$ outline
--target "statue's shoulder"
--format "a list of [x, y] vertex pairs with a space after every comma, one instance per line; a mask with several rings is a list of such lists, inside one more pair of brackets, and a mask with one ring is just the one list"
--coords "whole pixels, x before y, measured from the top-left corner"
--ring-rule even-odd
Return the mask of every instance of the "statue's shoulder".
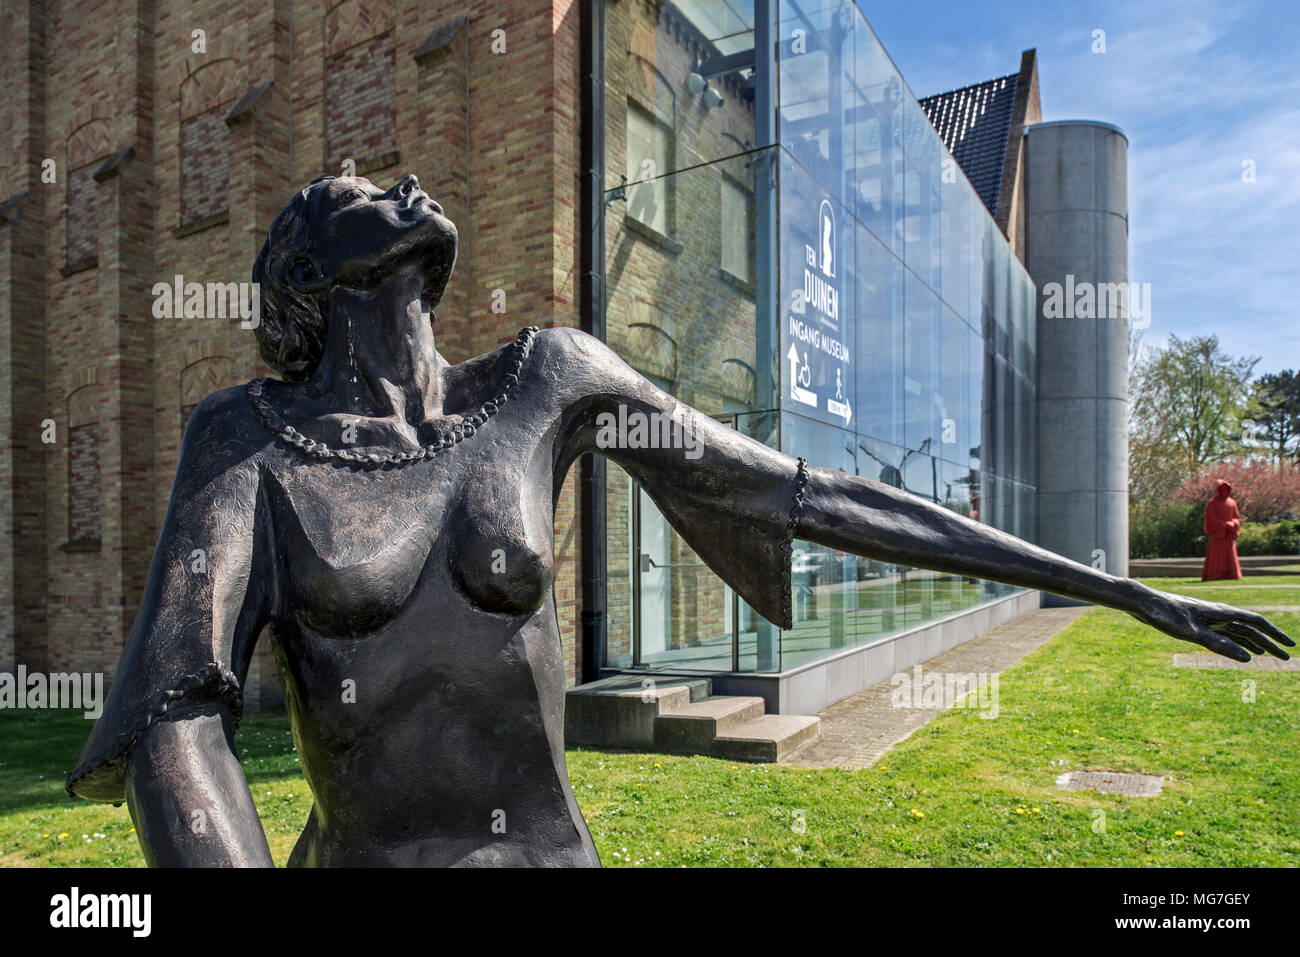
[[534, 337], [533, 350], [537, 353], [546, 357], [569, 361], [601, 359], [613, 353], [604, 342], [588, 333], [574, 327], [546, 327], [538, 330]]
[[548, 327], [529, 333], [526, 328], [515, 341], [451, 367], [447, 379], [449, 384], [448, 397], [453, 402], [466, 400], [497, 388], [514, 371], [518, 360], [514, 350], [523, 337], [527, 339], [527, 354], [519, 363], [514, 395], [531, 406], [563, 411], [589, 401], [595, 396], [634, 388], [637, 374], [603, 341], [579, 329], [568, 327]]
[[202, 399], [190, 414], [186, 427], [187, 434], [193, 430], [208, 432], [212, 430], [223, 430], [237, 427], [241, 429], [249, 423], [257, 421], [250, 399], [250, 389], [266, 388], [269, 384], [273, 389], [281, 384], [269, 380], [258, 379], [215, 391]]
[[449, 367], [453, 380], [472, 381], [499, 376], [504, 368], [512, 363], [517, 346], [526, 340], [527, 352], [521, 370], [521, 379], [540, 378], [556, 383], [576, 383], [587, 379], [612, 361], [617, 362], [617, 357], [604, 342], [584, 331], [569, 327], [551, 327], [536, 329], [529, 327], [521, 331], [514, 341]]
[[532, 355], [532, 363], [540, 372], [567, 384], [573, 389], [585, 394], [591, 389], [607, 387], [622, 375], [626, 367], [622, 359], [602, 340], [582, 330], [569, 327], [553, 327], [539, 330], [535, 338]]
[[257, 455], [272, 442], [273, 438], [262, 425], [250, 400], [250, 389], [266, 385], [266, 380], [253, 381], [213, 392], [200, 401], [188, 417], [182, 438], [178, 479], [209, 480], [230, 469], [252, 468]]

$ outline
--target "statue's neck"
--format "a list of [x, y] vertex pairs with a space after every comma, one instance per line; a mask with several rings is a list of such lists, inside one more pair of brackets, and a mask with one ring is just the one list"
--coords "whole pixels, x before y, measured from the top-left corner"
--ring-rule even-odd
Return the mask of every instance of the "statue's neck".
[[327, 334], [324, 354], [311, 380], [312, 389], [325, 400], [333, 411], [389, 419], [414, 425], [441, 416], [444, 390], [428, 305], [421, 301], [422, 278], [414, 272], [403, 272], [390, 278], [369, 293], [337, 287], [329, 293], [327, 308]]

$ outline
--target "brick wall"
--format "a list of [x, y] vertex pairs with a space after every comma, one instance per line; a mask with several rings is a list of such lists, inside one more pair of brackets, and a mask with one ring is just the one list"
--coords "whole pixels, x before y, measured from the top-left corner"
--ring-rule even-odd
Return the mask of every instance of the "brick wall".
[[99, 488], [100, 474], [98, 449], [99, 429], [97, 424], [86, 424], [70, 428], [69, 447], [69, 476], [68, 509], [69, 539], [73, 541], [97, 541], [100, 537], [100, 501]]
[[208, 217], [225, 210], [229, 185], [230, 143], [223, 109], [219, 107], [182, 121], [180, 153], [181, 157], [181, 223], [188, 223]]
[[396, 139], [395, 100], [395, 36], [391, 29], [379, 36], [367, 39], [330, 55], [326, 70], [326, 96], [325, 101], [327, 140], [325, 168], [339, 170], [346, 159], [351, 159], [361, 173], [370, 169], [394, 148]]
[[[16, 637], [0, 645], [0, 659], [56, 668], [112, 670], [138, 605], [175, 473], [183, 424], [200, 394], [268, 373], [257, 358], [254, 337], [234, 319], [153, 319], [151, 288], [158, 281], [245, 282], [272, 218], [296, 189], [344, 159], [387, 158], [368, 174], [382, 188], [413, 171], [461, 229], [459, 261], [436, 321], [439, 350], [454, 362], [506, 343], [526, 324], [577, 326], [576, 255], [578, 154], [577, 6], [573, 3], [449, 2], [442, 0], [289, 0], [274, 5], [237, 0], [16, 0], [0, 9], [0, 70], [11, 95], [0, 101], [0, 180], [30, 194], [17, 218], [0, 217], [0, 363], [10, 383], [0, 408], [0, 574], [0, 625]], [[575, 475], [561, 493], [555, 521], [557, 609], [570, 681], [578, 672], [578, 554]], [[264, 636], [249, 672], [250, 705], [275, 701], [275, 666]], [[70, 548], [86, 516], [70, 521], [69, 502], [98, 501], [99, 548]], [[95, 409], [94, 425], [68, 426], [73, 402]], [[96, 497], [86, 463], [92, 432], [100, 464]], [[68, 262], [93, 247], [98, 262], [69, 273]], [[40, 443], [40, 424], [49, 417], [58, 425], [56, 443]], [[56, 162], [57, 182], [39, 180], [45, 157]], [[194, 30], [204, 30], [205, 50], [194, 50]]]
[[98, 218], [96, 206], [96, 184], [93, 178], [94, 166], [90, 165], [71, 172], [67, 178], [67, 215], [66, 262], [69, 267], [74, 267], [96, 256], [98, 252]]

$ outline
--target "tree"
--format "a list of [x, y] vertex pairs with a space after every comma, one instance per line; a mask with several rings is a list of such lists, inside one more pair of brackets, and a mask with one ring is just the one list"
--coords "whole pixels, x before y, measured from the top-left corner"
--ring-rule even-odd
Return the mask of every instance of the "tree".
[[1250, 414], [1254, 432], [1267, 443], [1276, 464], [1280, 465], [1288, 458], [1300, 463], [1300, 376], [1293, 370], [1284, 370], [1279, 373], [1264, 374], [1254, 383]]
[[1237, 501], [1244, 521], [1263, 524], [1296, 518], [1300, 513], [1300, 470], [1290, 467], [1276, 468], [1265, 460], [1234, 457], [1205, 467], [1186, 479], [1173, 495], [1174, 501], [1202, 506], [1213, 497], [1216, 479], [1226, 479], [1232, 486], [1232, 496]]
[[1141, 515], [1152, 513], [1169, 502], [1173, 493], [1187, 474], [1183, 458], [1172, 439], [1172, 430], [1165, 428], [1161, 418], [1151, 413], [1155, 406], [1153, 379], [1147, 372], [1159, 357], [1159, 350], [1143, 343], [1141, 332], [1132, 331], [1130, 335], [1129, 368], [1130, 392], [1129, 421], [1130, 430], [1128, 471], [1131, 524]]
[[1130, 388], [1130, 427], [1137, 444], [1173, 457], [1169, 464], [1184, 476], [1239, 449], [1242, 423], [1250, 397], [1250, 377], [1258, 357], [1235, 358], [1223, 351], [1216, 336], [1184, 338], [1171, 335], [1166, 349], [1149, 352], [1137, 362]]

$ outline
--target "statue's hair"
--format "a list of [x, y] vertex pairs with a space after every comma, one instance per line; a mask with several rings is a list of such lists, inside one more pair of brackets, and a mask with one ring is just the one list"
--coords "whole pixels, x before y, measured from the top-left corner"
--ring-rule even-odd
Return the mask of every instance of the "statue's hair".
[[261, 315], [255, 330], [262, 359], [289, 381], [301, 381], [313, 373], [323, 354], [327, 328], [324, 294], [305, 294], [294, 288], [287, 279], [289, 268], [297, 258], [309, 253], [312, 238], [309, 217], [309, 204], [312, 191], [336, 177], [325, 175], [318, 177], [296, 194], [274, 220], [253, 268], [252, 279], [259, 287]]

